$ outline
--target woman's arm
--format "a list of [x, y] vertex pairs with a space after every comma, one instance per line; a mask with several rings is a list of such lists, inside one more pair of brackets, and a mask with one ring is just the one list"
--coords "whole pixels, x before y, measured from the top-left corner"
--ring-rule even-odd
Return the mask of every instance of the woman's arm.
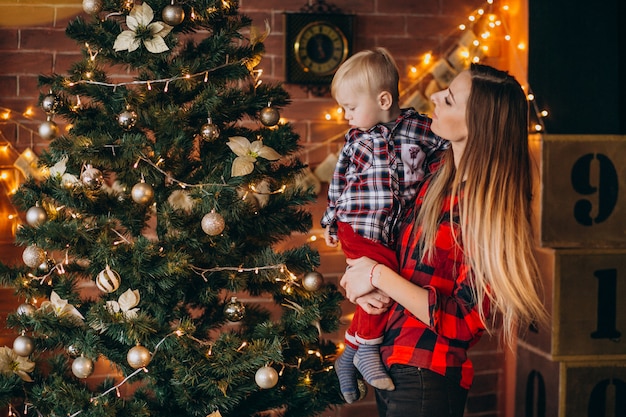
[[427, 324], [431, 322], [429, 311], [428, 291], [404, 278], [386, 266], [378, 263], [367, 257], [363, 257], [356, 259], [346, 259], [349, 266], [340, 283], [346, 291], [346, 295], [351, 302], [356, 302], [358, 298], [370, 293], [377, 289], [381, 291], [406, 309], [423, 322]]

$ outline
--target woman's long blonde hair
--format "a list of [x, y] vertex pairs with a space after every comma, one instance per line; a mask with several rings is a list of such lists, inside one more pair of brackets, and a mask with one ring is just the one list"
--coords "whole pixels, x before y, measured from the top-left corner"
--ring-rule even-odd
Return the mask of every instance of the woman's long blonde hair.
[[[475, 300], [489, 299], [492, 313], [500, 313], [504, 340], [510, 344], [515, 338], [517, 328], [544, 321], [546, 316], [541, 298], [542, 288], [539, 269], [533, 253], [534, 242], [531, 221], [532, 174], [528, 142], [528, 103], [520, 84], [509, 74], [484, 65], [471, 64], [471, 87], [466, 113], [468, 136], [464, 152], [457, 169], [453, 162], [452, 150], [448, 149], [442, 167], [432, 180], [417, 219], [418, 223], [423, 225], [422, 243], [424, 247], [423, 259], [433, 254], [435, 234], [446, 194], [461, 196], [459, 201], [460, 227], [465, 260], [471, 268]], [[492, 327], [487, 321], [487, 313], [482, 309], [483, 303], [477, 301], [482, 319], [488, 329]]]

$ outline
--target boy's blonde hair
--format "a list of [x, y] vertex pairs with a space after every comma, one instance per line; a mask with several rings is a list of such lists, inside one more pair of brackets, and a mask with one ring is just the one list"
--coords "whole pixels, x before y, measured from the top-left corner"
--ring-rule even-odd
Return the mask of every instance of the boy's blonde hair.
[[375, 96], [383, 91], [389, 91], [395, 104], [399, 99], [399, 72], [395, 61], [387, 49], [379, 47], [374, 49], [361, 51], [352, 56], [341, 65], [336, 72], [333, 78], [331, 86], [331, 93], [334, 99], [339, 86], [347, 86], [354, 90], [368, 92]]

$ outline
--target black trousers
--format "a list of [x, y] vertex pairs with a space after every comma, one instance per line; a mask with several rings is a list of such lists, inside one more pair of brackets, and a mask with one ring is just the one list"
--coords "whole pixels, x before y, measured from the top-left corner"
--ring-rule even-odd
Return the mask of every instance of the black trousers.
[[384, 417], [463, 417], [468, 391], [439, 374], [426, 369], [403, 365], [393, 365], [389, 370], [389, 374], [395, 385], [395, 391], [376, 390], [376, 398], [379, 416]]

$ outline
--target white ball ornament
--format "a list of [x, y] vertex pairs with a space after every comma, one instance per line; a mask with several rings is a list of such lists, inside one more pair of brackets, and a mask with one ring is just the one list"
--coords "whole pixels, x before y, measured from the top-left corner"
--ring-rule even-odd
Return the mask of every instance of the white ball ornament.
[[267, 366], [263, 366], [256, 371], [255, 377], [255, 381], [258, 386], [263, 389], [268, 389], [273, 388], [277, 383], [279, 377], [277, 371], [273, 367]]
[[305, 289], [311, 292], [314, 292], [320, 289], [324, 282], [323, 275], [315, 271], [308, 272], [303, 278], [302, 284]]
[[154, 196], [154, 191], [153, 187], [149, 184], [142, 181], [134, 185], [131, 191], [131, 196], [134, 201], [139, 204], [147, 204], [151, 202]]
[[117, 272], [113, 270], [107, 265], [104, 270], [99, 273], [96, 279], [96, 286], [102, 291], [106, 293], [111, 293], [115, 291], [119, 288], [120, 282], [120, 276]]
[[26, 215], [26, 221], [29, 225], [33, 227], [37, 227], [41, 225], [47, 221], [47, 214], [45, 210], [41, 207], [37, 206], [33, 206], [27, 210]]
[[138, 344], [129, 350], [127, 354], [127, 361], [130, 366], [135, 369], [146, 367], [150, 363], [151, 359], [151, 354], [148, 349]]
[[82, 5], [84, 11], [89, 14], [96, 14], [100, 12], [102, 8], [102, 1], [100, 0], [83, 0]]
[[94, 364], [92, 360], [83, 356], [81, 356], [73, 360], [72, 367], [72, 371], [75, 376], [79, 378], [86, 378], [90, 376], [93, 372], [94, 368]]
[[23, 260], [26, 265], [32, 268], [39, 267], [46, 259], [46, 255], [44, 250], [40, 248], [33, 244], [25, 248], [22, 255]]
[[203, 230], [207, 235], [214, 236], [218, 235], [224, 231], [225, 225], [225, 221], [223, 217], [218, 213], [213, 210], [212, 211], [204, 215], [201, 221], [201, 226]]
[[38, 132], [41, 137], [46, 140], [51, 140], [57, 137], [59, 133], [59, 127], [55, 122], [50, 119], [40, 124]]
[[34, 341], [29, 337], [24, 335], [20, 335], [14, 340], [13, 347], [13, 351], [18, 355], [23, 357], [27, 357], [33, 352], [34, 348]]

